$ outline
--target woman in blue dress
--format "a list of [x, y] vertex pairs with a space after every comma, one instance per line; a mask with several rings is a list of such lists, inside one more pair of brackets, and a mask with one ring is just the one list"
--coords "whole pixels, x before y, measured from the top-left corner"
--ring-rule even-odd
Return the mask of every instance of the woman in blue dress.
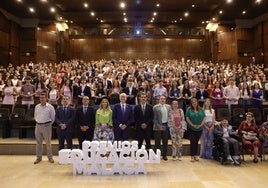
[[254, 105], [258, 107], [260, 109], [261, 109], [263, 101], [263, 92], [260, 88], [260, 87], [259, 83], [255, 83], [253, 87], [252, 94], [252, 105]]

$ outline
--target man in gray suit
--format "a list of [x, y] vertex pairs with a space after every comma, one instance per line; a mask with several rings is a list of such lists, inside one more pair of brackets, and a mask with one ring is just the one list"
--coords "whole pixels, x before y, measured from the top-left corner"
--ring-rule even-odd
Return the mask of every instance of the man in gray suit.
[[167, 157], [168, 138], [169, 134], [168, 123], [167, 125], [168, 119], [168, 115], [171, 111], [171, 106], [167, 104], [166, 103], [166, 97], [163, 95], [162, 94], [159, 98], [159, 103], [154, 106], [153, 108], [154, 116], [154, 121], [153, 119], [154, 124], [153, 128], [154, 132], [155, 144], [155, 149], [159, 149], [161, 148], [161, 144], [160, 143], [162, 138], [162, 155], [164, 160], [168, 160]]

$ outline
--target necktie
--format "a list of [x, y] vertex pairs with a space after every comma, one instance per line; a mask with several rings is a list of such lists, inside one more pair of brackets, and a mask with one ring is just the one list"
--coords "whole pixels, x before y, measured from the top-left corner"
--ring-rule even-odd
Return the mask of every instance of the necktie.
[[67, 111], [67, 107], [65, 106], [64, 106], [64, 111], [65, 115]]
[[86, 114], [87, 110], [87, 107], [84, 107], [83, 113]]
[[122, 104], [122, 111], [124, 115], [125, 112], [125, 104]]
[[144, 116], [145, 113], [145, 105], [142, 105], [142, 112]]

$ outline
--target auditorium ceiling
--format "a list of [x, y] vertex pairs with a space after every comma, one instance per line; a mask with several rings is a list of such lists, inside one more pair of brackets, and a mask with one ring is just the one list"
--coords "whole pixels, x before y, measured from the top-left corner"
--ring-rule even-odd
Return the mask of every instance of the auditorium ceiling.
[[268, 0], [1, 0], [0, 8], [19, 19], [38, 19], [40, 23], [67, 22], [69, 24], [81, 25], [112, 24], [147, 24], [151, 23], [156, 24], [182, 24], [201, 25], [209, 22], [226, 23], [232, 23], [237, 19], [254, 19], [268, 12]]

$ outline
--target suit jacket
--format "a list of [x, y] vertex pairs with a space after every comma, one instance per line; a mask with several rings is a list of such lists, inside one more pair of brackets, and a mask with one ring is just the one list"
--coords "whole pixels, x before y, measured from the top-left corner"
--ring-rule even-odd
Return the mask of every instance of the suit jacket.
[[[132, 87], [132, 92], [131, 93], [132, 97], [128, 97], [126, 103], [129, 104], [133, 104], [134, 105], [135, 104], [135, 100], [138, 93], [138, 90], [134, 87]], [[125, 94], [130, 95], [130, 88], [129, 87], [125, 87], [123, 90], [123, 93], [127, 93]]]
[[199, 101], [201, 98], [201, 96], [203, 96], [203, 99], [209, 98], [208, 93], [205, 89], [203, 92], [203, 94], [201, 94], [201, 92], [199, 89], [196, 93], [196, 97]]
[[79, 96], [80, 95], [81, 95], [82, 92], [84, 95], [85, 96], [91, 97], [91, 94], [90, 87], [86, 85], [83, 91], [82, 90], [82, 86], [79, 86], [78, 88], [78, 92], [77, 90]]
[[136, 106], [135, 105], [134, 112], [134, 118], [136, 125], [140, 127], [142, 123], [144, 123], [148, 125], [148, 126], [152, 126], [153, 122], [154, 112], [153, 113], [153, 108], [150, 104], [146, 104], [144, 114], [142, 111], [142, 105], [140, 104]]
[[112, 82], [111, 81], [106, 79], [107, 80], [103, 80], [103, 86], [106, 86], [107, 89], [111, 89], [112, 87]]
[[112, 117], [114, 125], [115, 126], [119, 126], [120, 124], [124, 124], [129, 127], [132, 122], [132, 109], [130, 105], [126, 104], [125, 114], [124, 112], [123, 112], [121, 108], [121, 104], [119, 103], [115, 105], [113, 109]]
[[83, 106], [79, 106], [76, 111], [76, 123], [78, 127], [78, 130], [80, 126], [85, 126], [94, 127], [95, 123], [95, 113], [93, 108], [89, 106], [88, 106], [86, 114], [84, 114], [83, 110]]
[[[215, 126], [214, 130], [214, 134], [219, 137], [222, 137], [223, 135], [223, 126], [221, 125], [217, 125], [219, 126]], [[227, 129], [229, 136], [230, 137], [235, 136], [233, 135], [237, 135], [236, 134], [235, 130], [234, 132], [231, 125], [228, 125]]]
[[73, 130], [73, 124], [75, 116], [75, 109], [72, 107], [68, 106], [65, 112], [62, 106], [61, 106], [57, 108], [56, 111], [55, 117], [55, 121], [58, 126], [57, 127], [57, 131], [58, 131], [62, 130], [60, 128], [60, 124], [66, 124], [66, 130], [70, 132]]
[[[82, 90], [82, 86], [79, 86], [77, 89], [78, 96], [79, 94], [80, 96], [82, 92], [84, 94], [84, 96], [88, 96], [90, 99], [91, 95], [91, 92], [90, 87], [86, 85], [83, 91]], [[78, 105], [81, 105], [82, 103], [82, 98], [79, 97], [78, 100]]]
[[[153, 124], [154, 122], [153, 130], [157, 131], [160, 130], [160, 129], [162, 125], [162, 119], [161, 104], [158, 104], [153, 107], [154, 117]], [[171, 112], [171, 106], [167, 104], [165, 104], [165, 106], [167, 110], [168, 114], [172, 113]]]

